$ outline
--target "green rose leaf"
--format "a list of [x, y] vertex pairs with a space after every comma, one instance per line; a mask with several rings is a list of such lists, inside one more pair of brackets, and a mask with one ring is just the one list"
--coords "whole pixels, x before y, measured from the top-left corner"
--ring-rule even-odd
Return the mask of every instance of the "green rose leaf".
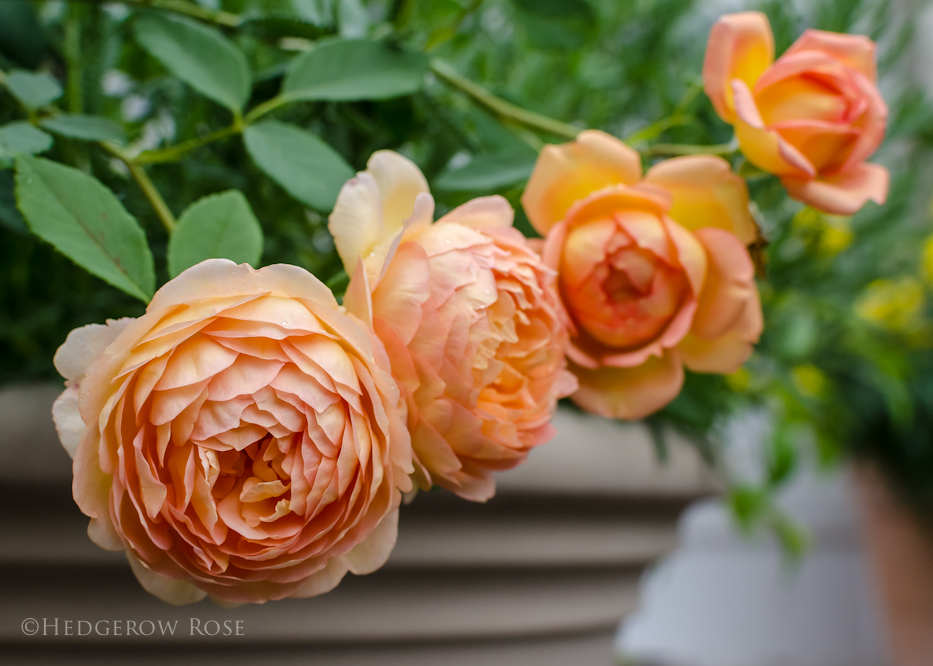
[[219, 31], [190, 20], [158, 14], [146, 14], [137, 21], [135, 27], [136, 38], [140, 45], [167, 68], [172, 73], [206, 96], [236, 113], [241, 112], [249, 97], [251, 86], [251, 72], [245, 56], [236, 46]]
[[50, 135], [26, 122], [21, 121], [8, 124], [0, 127], [0, 168], [11, 166], [14, 158], [17, 154], [38, 154], [47, 150], [52, 146], [53, 140]]
[[0, 1], [0, 52], [27, 67], [32, 68], [38, 67], [47, 54], [49, 47], [47, 43], [37, 16], [35, 7], [30, 2], [20, 2]]
[[384, 42], [358, 39], [345, 39], [325, 42], [295, 60], [283, 84], [283, 93], [295, 99], [341, 101], [388, 99], [414, 93], [422, 87], [428, 66], [428, 58], [424, 55], [403, 51]]
[[571, 50], [580, 48], [585, 45], [596, 24], [596, 15], [591, 5], [585, 0], [512, 0], [525, 27], [530, 42], [538, 48]]
[[781, 512], [770, 518], [770, 524], [776, 535], [780, 541], [785, 553], [795, 558], [802, 558], [812, 546], [812, 535], [805, 525], [797, 522]]
[[297, 37], [312, 40], [333, 32], [332, 28], [307, 21], [297, 17], [272, 15], [252, 17], [244, 20], [239, 29], [246, 34], [262, 39], [280, 39], [286, 37]]
[[341, 37], [352, 38], [364, 37], [369, 30], [370, 20], [367, 9], [361, 0], [338, 0], [336, 7], [339, 27], [339, 33]]
[[170, 239], [167, 254], [169, 275], [173, 277], [202, 261], [213, 258], [226, 258], [238, 263], [248, 263], [257, 268], [262, 253], [263, 239], [262, 229], [243, 194], [235, 189], [223, 193], [202, 198], [187, 209], [179, 219], [177, 226]]
[[314, 134], [294, 126], [275, 121], [266, 121], [249, 127], [244, 134], [245, 144], [250, 155], [257, 165], [296, 199], [315, 209], [326, 212], [332, 209], [340, 189], [347, 180], [354, 176], [354, 170], [341, 155]]
[[52, 75], [44, 72], [36, 73], [20, 70], [13, 70], [7, 77], [7, 88], [16, 99], [25, 106], [31, 109], [37, 109], [47, 105], [61, 97], [63, 93], [61, 85]]
[[14, 187], [15, 185], [14, 176], [10, 170], [0, 171], [0, 225], [11, 231], [20, 234], [28, 234], [29, 230], [20, 212], [16, 207]]
[[41, 121], [42, 127], [56, 134], [85, 141], [109, 141], [121, 144], [125, 142], [125, 134], [123, 128], [115, 122], [107, 118], [97, 116], [78, 114], [62, 114]]
[[303, 19], [320, 26], [332, 26], [334, 22], [335, 0], [291, 0], [289, 4], [293, 12]]
[[587, 0], [512, 0], [517, 7], [524, 11], [544, 18], [556, 20], [576, 20], [591, 23], [595, 21], [595, 15], [592, 7]]
[[128, 213], [112, 192], [96, 179], [80, 171], [44, 159], [20, 155], [16, 162], [16, 196], [19, 208], [31, 230], [83, 268], [112, 285], [145, 302], [150, 300], [155, 288], [154, 262], [143, 231], [133, 216]]
[[451, 191], [495, 191], [529, 178], [535, 165], [536, 156], [533, 152], [521, 153], [494, 154], [477, 156], [463, 167], [452, 169], [445, 169], [433, 183], [439, 189]]

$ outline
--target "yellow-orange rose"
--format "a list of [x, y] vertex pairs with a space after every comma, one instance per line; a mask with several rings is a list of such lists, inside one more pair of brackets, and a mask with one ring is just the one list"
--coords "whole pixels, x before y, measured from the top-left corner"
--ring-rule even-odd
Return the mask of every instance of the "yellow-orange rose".
[[890, 176], [884, 167], [866, 162], [883, 141], [888, 110], [876, 86], [875, 44], [867, 37], [814, 30], [808, 30], [774, 63], [774, 41], [766, 15], [756, 12], [742, 12], [721, 17], [711, 30], [703, 70], [705, 90], [721, 118], [733, 125], [743, 154], [758, 167], [780, 177], [790, 196], [828, 213], [851, 216], [869, 200], [882, 204], [886, 199]]
[[433, 223], [434, 203], [423, 175], [413, 163], [396, 153], [381, 150], [372, 156], [366, 169], [343, 187], [330, 220], [330, 228], [345, 266], [353, 275], [345, 301], [348, 308], [371, 320], [391, 359], [393, 373], [406, 395], [418, 483], [424, 489], [436, 483], [470, 500], [485, 500], [494, 494], [493, 471], [514, 467], [525, 459], [530, 449], [550, 439], [554, 431], [550, 423], [558, 399], [572, 392], [576, 382], [566, 368], [564, 349], [567, 339], [566, 321], [556, 292], [555, 275], [512, 226], [513, 210], [501, 196], [473, 200]]
[[573, 398], [583, 409], [613, 418], [639, 419], [661, 408], [679, 394], [684, 378], [683, 366], [698, 372], [730, 373], [741, 367], [763, 327], [752, 262], [745, 246], [757, 237], [745, 186], [724, 160], [710, 156], [679, 157], [657, 164], [642, 178], [639, 154], [618, 140], [600, 131], [583, 131], [574, 143], [544, 147], [522, 198], [529, 220], [544, 237], [544, 261], [559, 271], [560, 294], [572, 320], [572, 340], [567, 352], [580, 386]]
[[56, 367], [69, 380], [53, 411], [63, 444], [74, 458], [74, 498], [90, 520], [89, 535], [107, 550], [126, 550], [134, 572], [147, 591], [171, 603], [190, 603], [208, 595], [232, 603], [317, 595], [333, 588], [347, 572], [369, 573], [384, 563], [395, 542], [400, 491], [410, 490], [411, 448], [405, 425], [405, 404], [389, 371], [385, 351], [370, 329], [341, 311], [329, 289], [301, 267], [278, 265], [256, 270], [224, 260], [208, 260], [182, 273], [158, 291], [143, 316], [75, 329], [55, 356]]

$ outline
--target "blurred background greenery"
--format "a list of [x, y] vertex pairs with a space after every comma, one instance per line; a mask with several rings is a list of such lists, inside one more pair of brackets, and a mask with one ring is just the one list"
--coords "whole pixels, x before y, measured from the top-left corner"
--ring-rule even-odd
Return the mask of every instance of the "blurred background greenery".
[[[441, 213], [475, 196], [500, 192], [516, 206], [518, 227], [532, 235], [518, 200], [542, 141], [562, 141], [560, 129], [534, 131], [491, 112], [465, 91], [471, 81], [500, 100], [574, 126], [603, 129], [642, 149], [646, 166], [659, 158], [666, 144], [726, 144], [732, 136], [702, 92], [700, 75], [707, 34], [718, 13], [761, 8], [771, 19], [779, 54], [807, 27], [867, 34], [878, 42], [881, 88], [891, 110], [887, 141], [875, 159], [892, 169], [892, 190], [886, 206], [869, 205], [852, 219], [827, 216], [788, 199], [779, 182], [732, 158], [737, 172], [747, 175], [760, 226], [767, 240], [759, 282], [767, 325], [760, 345], [743, 370], [728, 377], [690, 374], [683, 394], [648, 423], [658, 434], [670, 423], [691, 435], [714, 460], [718, 429], [735, 410], [766, 409], [774, 424], [764, 475], [754, 482], [737, 480], [731, 493], [736, 514], [748, 521], [771, 514], [770, 496], [804, 459], [830, 465], [850, 451], [880, 461], [915, 507], [933, 516], [933, 315], [929, 290], [933, 280], [930, 207], [933, 139], [933, 99], [918, 83], [915, 45], [919, 5], [891, 0], [774, 0], [722, 3], [681, 0], [204, 0], [134, 0], [121, 3], [3, 0], [0, 4], [0, 68], [50, 71], [63, 85], [60, 110], [108, 117], [125, 129], [130, 151], [155, 150], [204, 136], [231, 124], [231, 113], [183, 83], [135, 41], [133, 24], [146, 11], [188, 14], [224, 32], [245, 53], [253, 73], [250, 109], [274, 97], [291, 62], [320, 39], [364, 37], [383, 39], [437, 60], [423, 88], [413, 94], [380, 101], [296, 103], [272, 112], [275, 118], [315, 132], [359, 171], [374, 150], [392, 148], [416, 160], [430, 180]], [[15, 206], [12, 174], [7, 161], [0, 177], [0, 383], [56, 377], [50, 360], [69, 330], [83, 324], [142, 312], [143, 305], [83, 271], [29, 232]], [[231, 135], [146, 168], [175, 216], [204, 195], [231, 189], [242, 190], [264, 229], [263, 263], [287, 262], [303, 266], [339, 290], [345, 281], [326, 226], [327, 210], [313, 210], [292, 197], [251, 161], [241, 141]], [[166, 232], [124, 166], [96, 145], [60, 137], [44, 156], [93, 174], [110, 188], [141, 223], [155, 255], [159, 284], [165, 281]], [[0, 126], [25, 117], [10, 95], [0, 90]], [[785, 540], [793, 547], [797, 536], [788, 527]]]

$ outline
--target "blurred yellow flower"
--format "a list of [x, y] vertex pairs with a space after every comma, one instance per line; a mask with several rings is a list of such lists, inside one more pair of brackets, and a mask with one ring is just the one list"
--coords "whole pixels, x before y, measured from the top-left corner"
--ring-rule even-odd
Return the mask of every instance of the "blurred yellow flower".
[[791, 376], [794, 386], [804, 396], [819, 398], [824, 394], [827, 384], [827, 379], [824, 373], [815, 366], [811, 364], [794, 366], [791, 370]]
[[747, 390], [751, 381], [751, 373], [744, 367], [732, 373], [725, 375], [725, 380], [728, 387], [735, 392], [743, 392]]
[[834, 216], [826, 216], [827, 225], [823, 230], [818, 246], [820, 254], [830, 256], [834, 256], [848, 247], [854, 241], [854, 235], [850, 226], [850, 218]]
[[921, 268], [923, 279], [929, 284], [933, 284], [933, 234], [924, 243]]
[[821, 212], [813, 208], [807, 207], [795, 214], [792, 222], [794, 230], [806, 238], [807, 242], [814, 247], [816, 254], [832, 257], [841, 252], [851, 245], [854, 239], [854, 234], [851, 228], [850, 217], [830, 215]]
[[855, 304], [855, 312], [862, 318], [897, 332], [914, 332], [921, 327], [920, 313], [925, 301], [923, 287], [920, 281], [913, 277], [905, 276], [896, 280], [879, 279], [869, 284], [865, 291]]

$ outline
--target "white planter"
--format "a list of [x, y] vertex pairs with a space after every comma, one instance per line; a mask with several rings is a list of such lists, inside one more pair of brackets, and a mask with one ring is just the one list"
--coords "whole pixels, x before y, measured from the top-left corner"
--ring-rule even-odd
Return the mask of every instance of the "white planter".
[[[70, 500], [70, 463], [51, 426], [49, 408], [59, 388], [42, 384], [0, 390], [0, 486], [5, 507], [0, 514], [0, 569], [6, 572], [0, 597], [0, 650], [13, 655], [41, 656], [45, 663], [74, 663], [83, 654], [94, 664], [124, 663], [150, 657], [155, 661], [197, 644], [199, 663], [252, 663], [258, 656], [304, 664], [314, 654], [313, 664], [407, 664], [609, 664], [613, 630], [621, 617], [635, 608], [638, 577], [646, 564], [676, 545], [676, 518], [689, 500], [714, 490], [714, 484], [692, 447], [674, 444], [668, 464], [658, 465], [648, 433], [640, 426], [619, 424], [561, 409], [557, 417], [558, 438], [534, 452], [525, 466], [500, 475], [498, 497], [484, 505], [470, 504], [444, 492], [423, 494], [403, 510], [398, 545], [385, 569], [366, 577], [350, 576], [334, 591], [322, 597], [224, 609], [208, 601], [189, 607], [171, 607], [149, 596], [136, 583], [121, 555], [102, 551], [87, 539], [86, 520]], [[173, 637], [29, 637], [19, 630], [24, 618], [176, 620], [187, 629]], [[188, 618], [242, 621], [246, 636], [224, 638], [187, 635]], [[117, 647], [130, 651], [114, 656]]]
[[[728, 506], [720, 500], [697, 501], [683, 516], [680, 528], [681, 544], [647, 572], [641, 584], [642, 604], [620, 627], [616, 647], [621, 663], [691, 666], [879, 666], [886, 663], [883, 636], [867, 571], [848, 474], [840, 470], [831, 475], [800, 474], [780, 493], [779, 505], [811, 535], [810, 549], [799, 563], [791, 563], [764, 528], [751, 538], [738, 532]], [[931, 663], [919, 660], [908, 666]]]

